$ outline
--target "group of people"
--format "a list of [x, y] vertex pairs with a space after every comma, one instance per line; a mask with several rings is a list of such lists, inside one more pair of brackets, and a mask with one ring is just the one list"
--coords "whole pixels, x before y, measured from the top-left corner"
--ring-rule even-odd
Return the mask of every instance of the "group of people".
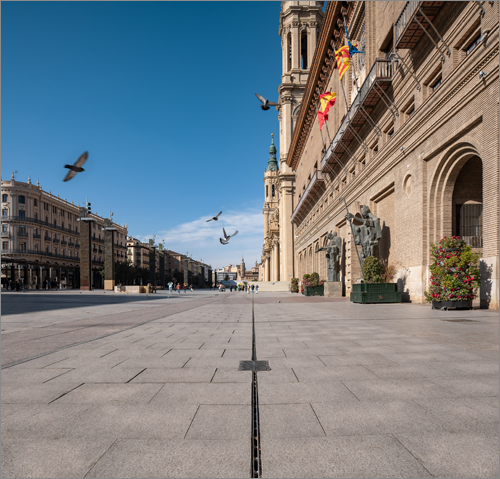
[[14, 282], [11, 280], [8, 281], [7, 285], [7, 289], [14, 291], [20, 291], [24, 290], [24, 283], [18, 279]]
[[[193, 285], [189, 285], [185, 282], [182, 286], [179, 282], [175, 285], [175, 289], [179, 295], [182, 289], [186, 293], [188, 289], [192, 292], [194, 292], [194, 290]], [[170, 294], [174, 288], [174, 283], [170, 281], [168, 284], [169, 292]]]
[[[258, 294], [258, 285], [253, 285], [253, 283], [250, 287], [250, 285], [229, 285], [229, 288], [230, 292], [235, 291], [243, 291], [247, 293], [248, 294], [250, 294], [250, 292]], [[223, 284], [219, 284], [219, 292], [223, 292], [227, 289], [226, 288]]]

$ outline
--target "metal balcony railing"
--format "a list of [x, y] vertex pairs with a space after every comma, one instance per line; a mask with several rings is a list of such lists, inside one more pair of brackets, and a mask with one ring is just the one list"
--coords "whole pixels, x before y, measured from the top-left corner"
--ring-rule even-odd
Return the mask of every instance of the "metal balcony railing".
[[44, 239], [46, 241], [52, 241], [52, 238], [48, 236], [45, 236]]
[[75, 246], [75, 243], [74, 243], [70, 241], [69, 241], [68, 245], [71, 247]]
[[75, 247], [78, 248], [80, 247], [80, 244], [79, 243], [75, 243]]
[[[350, 143], [354, 138], [353, 130], [357, 131], [367, 119], [371, 111], [377, 104], [384, 94], [383, 90], [388, 82], [392, 81], [393, 68], [390, 61], [385, 59], [377, 59], [372, 66], [366, 78], [353, 101], [353, 102], [340, 127], [337, 131], [333, 139], [321, 161], [321, 170], [323, 171], [333, 153], [340, 148], [340, 155], [347, 151]], [[380, 82], [384, 82], [384, 87], [378, 87], [375, 91], [375, 85]]]
[[10, 221], [34, 223], [37, 224], [60, 231], [68, 232], [79, 237], [79, 233], [73, 230], [52, 224], [48, 222], [33, 218], [29, 217], [17, 216], [2, 216], [1, 219], [2, 222]]
[[53, 238], [53, 242], [55, 243], [59, 243], [60, 241], [60, 239], [58, 238]]
[[8, 231], [2, 231], [1, 234], [2, 239], [4, 237], [10, 237], [10, 232]]
[[324, 180], [319, 170], [316, 170], [314, 174], [312, 175], [311, 179], [295, 209], [291, 217], [292, 223], [296, 217], [301, 209], [305, 204], [306, 200], [313, 190], [316, 187], [320, 184], [324, 183]]
[[33, 233], [33, 238], [36, 239], [41, 239], [41, 234]]
[[66, 240], [61, 240], [61, 245], [67, 245], [68, 244]]
[[407, 1], [394, 25], [394, 40], [396, 44], [397, 44], [401, 36], [405, 30], [407, 26], [412, 20], [416, 12], [420, 6], [424, 2], [418, 1]]
[[27, 238], [28, 237], [28, 233], [25, 231], [18, 231], [17, 236], [19, 237], [23, 237]]
[[9, 250], [2, 250], [3, 255], [23, 254], [38, 255], [63, 259], [66, 259], [79, 261], [79, 257], [73, 257], [65, 255], [54, 253], [42, 251], [27, 249], [13, 249]]

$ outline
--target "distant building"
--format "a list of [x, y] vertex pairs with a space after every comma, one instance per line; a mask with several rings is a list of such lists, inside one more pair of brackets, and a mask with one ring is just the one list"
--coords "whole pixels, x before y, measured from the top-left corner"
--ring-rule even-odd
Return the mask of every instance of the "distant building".
[[[19, 279], [28, 287], [41, 288], [45, 280], [49, 281], [55, 279], [65, 288], [79, 288], [80, 253], [79, 210], [78, 206], [43, 190], [38, 181], [35, 186], [29, 177], [27, 183], [16, 181], [13, 173], [10, 181], [1, 180], [1, 194], [2, 284]], [[93, 288], [103, 288], [103, 279], [99, 272], [104, 263], [104, 219], [96, 214], [89, 214], [93, 219], [91, 230], [92, 278]], [[126, 250], [127, 226], [113, 223], [115, 229], [115, 261], [125, 261], [127, 257]]]

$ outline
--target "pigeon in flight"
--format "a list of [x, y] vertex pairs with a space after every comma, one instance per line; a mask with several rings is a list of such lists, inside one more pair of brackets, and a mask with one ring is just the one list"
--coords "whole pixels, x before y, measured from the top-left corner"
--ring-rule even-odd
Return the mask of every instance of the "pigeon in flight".
[[230, 238], [235, 236], [238, 232], [238, 230], [237, 230], [232, 234], [234, 235], [227, 235], [224, 228], [223, 227], [223, 231], [224, 237], [225, 239], [220, 238], [221, 245], [222, 244], [228, 244]]
[[260, 101], [262, 103], [261, 108], [263, 110], [269, 110], [269, 107], [272, 106], [277, 106], [278, 104], [267, 99], [256, 93], [255, 94], [256, 96]]
[[88, 157], [88, 152], [84, 152], [78, 159], [74, 165], [67, 165], [69, 164], [64, 165], [64, 167], [70, 170], [67, 174], [63, 181], [65, 182], [68, 181], [74, 177], [77, 173], [85, 171], [82, 167], [83, 163], [84, 164]]
[[214, 220], [214, 221], [218, 221], [218, 217], [221, 215], [222, 211], [220, 212], [219, 213], [219, 214], [212, 218], [206, 221], [207, 222]]

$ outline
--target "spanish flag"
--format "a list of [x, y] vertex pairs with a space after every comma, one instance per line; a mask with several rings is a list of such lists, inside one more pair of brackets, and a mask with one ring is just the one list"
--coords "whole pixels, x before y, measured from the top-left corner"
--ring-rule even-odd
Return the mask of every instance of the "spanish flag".
[[320, 110], [317, 112], [320, 129], [326, 120], [328, 120], [328, 112], [331, 107], [335, 104], [336, 98], [336, 92], [326, 92], [320, 95]]
[[341, 81], [344, 74], [350, 67], [350, 61], [349, 46], [344, 46], [334, 52], [336, 57], [340, 80]]

